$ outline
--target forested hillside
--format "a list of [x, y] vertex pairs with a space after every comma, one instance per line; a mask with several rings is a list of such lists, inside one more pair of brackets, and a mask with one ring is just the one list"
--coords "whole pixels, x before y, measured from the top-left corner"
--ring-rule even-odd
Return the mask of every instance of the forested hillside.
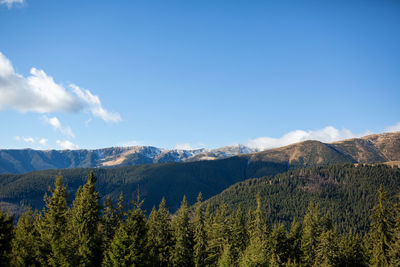
[[[94, 173], [98, 178], [97, 186], [101, 196], [110, 195], [113, 200], [117, 200], [119, 195], [122, 191], [129, 202], [139, 186], [145, 201], [143, 208], [149, 212], [153, 205], [158, 204], [162, 196], [166, 198], [173, 212], [178, 208], [183, 195], [187, 195], [189, 203], [194, 203], [199, 192], [203, 192], [205, 199], [215, 195], [234, 183], [256, 176], [255, 173], [265, 175], [274, 175], [287, 170], [287, 165], [265, 162], [250, 164], [246, 158], [231, 157], [227, 159], [215, 161], [202, 161], [182, 163], [152, 164], [108, 169], [95, 169]], [[21, 205], [30, 206], [41, 209], [43, 202], [43, 195], [56, 177], [58, 170], [51, 170], [29, 173], [21, 175], [7, 174], [0, 175], [0, 197], [3, 207], [12, 205], [16, 208]], [[77, 187], [82, 186], [90, 169], [66, 169], [61, 171], [72, 199]]]
[[[240, 205], [233, 207], [229, 215], [227, 205], [222, 202], [212, 210], [210, 204], [203, 203], [201, 194], [197, 197], [197, 202], [191, 210], [184, 196], [179, 209], [172, 217], [168, 209], [168, 204], [163, 198], [157, 209], [153, 208], [148, 218], [144, 214], [139, 190], [135, 200], [125, 210], [122, 194], [116, 204], [108, 198], [104, 203], [104, 209], [100, 206], [98, 193], [96, 189], [96, 178], [91, 172], [85, 185], [77, 190], [72, 206], [67, 204], [67, 190], [60, 175], [56, 178], [55, 184], [45, 196], [45, 208], [40, 212], [29, 210], [22, 215], [15, 227], [13, 217], [0, 211], [0, 266], [190, 266], [373, 266], [400, 266], [400, 207], [397, 201], [388, 199], [382, 185], [377, 191], [370, 187], [371, 198], [375, 199], [374, 205], [368, 212], [371, 223], [362, 236], [358, 235], [353, 227], [343, 234], [339, 233], [334, 219], [336, 215], [322, 211], [317, 203], [310, 201], [304, 213], [298, 212], [304, 219], [299, 221], [293, 220], [288, 229], [279, 220], [272, 224], [270, 216], [262, 211], [267, 204], [261, 193], [254, 196], [257, 200], [253, 209], [247, 209]], [[337, 167], [330, 167], [326, 179], [336, 181], [335, 176], [342, 170]], [[379, 166], [374, 168], [372, 177], [381, 173], [398, 176], [398, 169], [393, 174]], [[349, 166], [343, 169], [344, 176], [353, 176], [354, 170]], [[304, 176], [316, 174], [315, 170], [303, 170]], [[367, 168], [357, 167], [361, 175], [366, 175]], [[303, 190], [318, 191], [321, 185]]]
[[259, 192], [263, 204], [262, 208], [271, 222], [283, 222], [287, 226], [295, 219], [300, 222], [306, 212], [310, 201], [318, 204], [324, 213], [330, 213], [332, 219], [339, 231], [347, 232], [351, 229], [363, 232], [367, 231], [370, 221], [371, 209], [376, 201], [376, 192], [381, 184], [392, 201], [400, 190], [400, 168], [383, 165], [362, 165], [346, 164], [315, 167], [290, 171], [276, 176], [251, 179], [233, 185], [208, 201], [213, 209], [225, 203], [229, 210], [234, 210], [240, 204], [246, 210], [256, 209], [256, 196]]

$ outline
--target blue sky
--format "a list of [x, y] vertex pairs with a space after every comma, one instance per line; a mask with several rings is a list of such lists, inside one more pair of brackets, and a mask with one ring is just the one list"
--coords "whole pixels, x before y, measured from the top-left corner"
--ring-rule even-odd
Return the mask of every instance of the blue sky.
[[327, 142], [372, 133], [400, 130], [400, 2], [396, 0], [358, 1], [291, 1], [287, 0], [265, 1], [102, 1], [0, 0], [0, 121], [3, 126], [0, 132], [0, 148], [96, 148], [125, 145], [150, 145], [167, 148], [216, 147], [240, 143], [262, 148], [273, 147], [307, 139], [315, 139]]

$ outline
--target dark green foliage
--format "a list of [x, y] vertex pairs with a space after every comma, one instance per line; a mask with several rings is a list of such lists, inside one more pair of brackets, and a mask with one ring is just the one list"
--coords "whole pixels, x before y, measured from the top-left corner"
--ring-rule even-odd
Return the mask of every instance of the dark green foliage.
[[246, 225], [246, 219], [244, 215], [243, 210], [240, 204], [235, 213], [232, 214], [227, 237], [229, 246], [226, 246], [225, 249], [229, 249], [229, 251], [225, 253], [230, 256], [230, 260], [231, 264], [237, 266], [239, 258], [246, 248], [247, 247], [249, 238]]
[[[267, 221], [275, 214], [271, 201], [263, 195], [263, 187], [258, 184], [261, 193], [248, 197], [256, 200], [256, 204], [247, 210], [245, 216], [242, 206], [229, 206], [222, 201], [212, 212], [210, 201], [205, 209], [201, 194], [192, 209], [184, 196], [179, 211], [171, 217], [164, 198], [160, 204], [158, 210], [154, 208], [147, 220], [142, 208], [143, 201], [138, 197], [129, 211], [123, 211], [122, 195], [116, 208], [108, 197], [102, 210], [98, 205], [99, 195], [95, 187], [96, 180], [92, 172], [86, 184], [78, 189], [73, 204], [69, 207], [66, 200], [67, 192], [60, 175], [56, 178], [55, 187], [45, 199], [46, 208], [40, 214], [29, 210], [20, 217], [17, 225], [13, 230], [13, 218], [0, 212], [0, 243], [2, 250], [1, 266], [198, 266], [366, 266], [370, 263], [376, 266], [398, 266], [399, 219], [399, 206], [395, 199], [386, 196], [384, 187], [379, 188], [372, 214], [370, 234], [354, 234], [357, 227], [351, 227], [349, 232], [343, 231], [341, 235], [337, 229], [336, 217], [339, 211], [319, 208], [320, 202], [310, 202], [306, 213], [291, 217], [304, 217], [302, 226], [293, 219], [290, 229], [281, 221], [276, 221], [271, 230]], [[333, 166], [331, 172], [350, 177], [355, 171], [360, 171], [359, 178], [366, 173], [365, 166], [353, 167], [346, 165], [342, 169], [348, 171], [341, 174], [338, 166]], [[368, 167], [371, 172], [378, 170], [396, 176], [397, 168], [391, 171], [380, 166]], [[319, 168], [310, 170], [322, 174]], [[283, 181], [286, 176], [277, 176]], [[301, 171], [310, 175], [309, 170]], [[387, 179], [381, 182], [388, 184]], [[328, 179], [336, 179], [335, 175]], [[296, 176], [289, 176], [291, 180]]]
[[315, 259], [317, 245], [321, 234], [323, 230], [323, 225], [321, 219], [321, 214], [318, 206], [315, 206], [311, 201], [307, 212], [304, 218], [303, 225], [301, 244], [302, 256], [302, 262], [304, 262], [306, 266], [312, 266]]
[[63, 183], [61, 174], [58, 174], [55, 181], [55, 189], [48, 188], [52, 196], [45, 195], [44, 199], [46, 207], [43, 211], [43, 215], [40, 217], [36, 217], [35, 227], [40, 237], [39, 248], [39, 255], [38, 260], [43, 265], [57, 266], [59, 264], [63, 264], [69, 261], [65, 252], [68, 245], [66, 233], [67, 225], [67, 188]]
[[330, 212], [333, 224], [337, 227], [339, 233], [347, 233], [352, 229], [365, 234], [368, 230], [371, 222], [370, 217], [372, 208], [375, 204], [377, 197], [376, 193], [381, 183], [388, 196], [392, 201], [400, 188], [400, 169], [384, 165], [375, 165], [377, 166], [345, 164], [346, 165], [335, 165], [296, 170], [270, 177], [251, 179], [233, 185], [221, 193], [207, 201], [211, 206], [211, 210], [215, 210], [223, 201], [228, 205], [229, 213], [241, 203], [244, 210], [253, 210], [257, 206], [256, 196], [259, 192], [263, 203], [262, 209], [267, 216], [270, 223], [283, 222], [288, 229], [294, 218], [301, 223], [310, 201], [318, 205], [323, 213]]
[[170, 216], [165, 199], [163, 198], [157, 211], [154, 207], [150, 215], [147, 222], [148, 228], [148, 243], [150, 258], [150, 262], [151, 266], [171, 266], [170, 257], [174, 244], [173, 243], [173, 232], [171, 226], [171, 221]]
[[[394, 212], [395, 218], [394, 223], [395, 223], [393, 235], [393, 242], [389, 252], [391, 259], [391, 264], [394, 266], [400, 266], [400, 203], [396, 203]], [[400, 194], [398, 194], [398, 201], [400, 198]]]
[[338, 243], [336, 238], [338, 233], [334, 230], [328, 230], [321, 233], [319, 237], [318, 244], [316, 248], [315, 258], [314, 265], [317, 266], [338, 266], [340, 257]]
[[133, 208], [128, 212], [128, 217], [124, 223], [122, 223], [117, 231], [111, 244], [104, 263], [105, 266], [148, 266], [149, 262], [149, 254], [147, 244], [147, 232], [146, 219], [141, 208], [142, 203], [138, 197], [137, 201], [133, 202]]
[[348, 266], [348, 267], [352, 266], [357, 267], [367, 266], [367, 253], [361, 238], [360, 238], [358, 234], [355, 235], [351, 230], [349, 233], [341, 236], [341, 240], [339, 242], [339, 255], [340, 253], [339, 264], [341, 266]]
[[373, 210], [372, 219], [369, 242], [371, 253], [371, 266], [389, 266], [390, 260], [389, 256], [389, 252], [393, 238], [393, 226], [394, 226], [392, 210], [387, 206], [387, 197], [381, 185], [378, 192], [378, 203], [374, 206]]
[[107, 197], [104, 204], [103, 213], [101, 218], [100, 229], [100, 235], [102, 239], [102, 252], [107, 251], [116, 231], [119, 227], [123, 220], [124, 214], [123, 195], [121, 192], [120, 198], [118, 202], [117, 207], [115, 208], [112, 201], [110, 197]]
[[204, 208], [202, 200], [202, 195], [203, 194], [199, 193], [195, 207], [195, 211], [194, 216], [192, 220], [193, 227], [194, 243], [194, 250], [193, 254], [194, 260], [194, 264], [196, 267], [200, 266], [204, 266], [206, 262], [207, 254], [206, 247], [207, 249], [207, 236], [205, 224], [204, 212]]
[[101, 254], [101, 238], [99, 234], [100, 214], [100, 208], [98, 203], [100, 198], [95, 186], [96, 179], [92, 171], [90, 173], [87, 182], [83, 187], [82, 190], [78, 190], [70, 214], [70, 220], [68, 223], [68, 239], [71, 250], [72, 263], [76, 266], [98, 266], [101, 262], [102, 259]]
[[244, 252], [239, 262], [239, 266], [263, 266], [267, 265], [269, 261], [268, 254], [270, 248], [268, 243], [269, 237], [269, 228], [265, 218], [264, 214], [261, 209], [261, 199], [259, 194], [257, 194], [257, 207], [253, 215], [254, 219], [250, 222], [249, 229], [250, 240], [248, 246]]
[[193, 233], [192, 228], [190, 224], [189, 211], [189, 206], [185, 196], [184, 196], [182, 201], [181, 206], [178, 211], [172, 222], [174, 235], [174, 239], [175, 245], [172, 252], [172, 264], [175, 266], [183, 266], [181, 267], [193, 266]]
[[289, 252], [289, 256], [288, 254], [289, 260], [287, 261], [294, 262], [300, 262], [300, 258], [302, 254], [301, 251], [301, 241], [302, 233], [300, 225], [296, 220], [293, 220], [289, 233], [287, 235], [287, 240], [290, 247]]
[[208, 238], [207, 249], [207, 254], [206, 263], [213, 266], [217, 264], [220, 257], [224, 249], [225, 244], [227, 244], [228, 223], [227, 208], [226, 204], [222, 203], [216, 212], [211, 225], [207, 234]]
[[0, 211], [0, 266], [8, 266], [10, 260], [11, 244], [13, 236], [13, 227], [14, 217], [4, 213], [1, 209]]
[[29, 208], [25, 213], [22, 214], [18, 221], [17, 225], [14, 229], [14, 237], [12, 243], [12, 257], [11, 266], [41, 266], [40, 262], [38, 261], [39, 251], [38, 252], [39, 245], [39, 241], [40, 237], [38, 232], [34, 225], [35, 218], [38, 214], [34, 214]]

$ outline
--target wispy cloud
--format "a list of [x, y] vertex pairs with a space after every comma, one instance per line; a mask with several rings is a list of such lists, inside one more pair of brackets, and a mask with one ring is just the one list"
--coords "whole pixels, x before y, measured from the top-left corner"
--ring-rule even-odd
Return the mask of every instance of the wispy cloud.
[[39, 144], [43, 146], [47, 146], [48, 139], [42, 138], [25, 137], [23, 136], [14, 136], [14, 140], [30, 144]]
[[8, 8], [11, 8], [16, 5], [23, 5], [25, 1], [23, 0], [0, 0], [0, 4], [7, 5]]
[[345, 139], [360, 137], [372, 133], [368, 131], [361, 134], [354, 134], [349, 130], [345, 129], [339, 130], [331, 126], [329, 126], [322, 129], [316, 130], [310, 130], [306, 131], [302, 130], [297, 130], [289, 132], [278, 138], [264, 137], [248, 140], [247, 146], [258, 149], [262, 150], [280, 147], [303, 141], [308, 140], [315, 140], [327, 143]]
[[43, 120], [48, 124], [52, 126], [54, 130], [58, 130], [59, 131], [63, 134], [70, 137], [74, 138], [75, 136], [75, 135], [72, 130], [69, 126], [63, 127], [61, 123], [57, 117], [48, 117], [45, 115], [41, 117], [43, 118]]
[[179, 143], [181, 144], [176, 144], [174, 147], [174, 149], [181, 150], [194, 150], [198, 149], [206, 147], [205, 146], [205, 144], [201, 143], [194, 144], [186, 143]]
[[62, 140], [57, 140], [56, 143], [62, 148], [60, 149], [69, 150], [79, 149], [78, 145], [77, 145], [73, 143], [68, 140], [60, 141]]
[[385, 131], [388, 132], [395, 132], [400, 131], [400, 122], [399, 122], [394, 125], [389, 126], [385, 128]]
[[41, 139], [37, 142], [41, 145], [46, 146], [48, 141], [48, 139], [43, 138]]
[[31, 137], [27, 137], [21, 136], [23, 137], [17, 136], [16, 137], [15, 135], [14, 140], [18, 141], [22, 141], [28, 143], [35, 143], [35, 139]]
[[117, 113], [114, 112], [110, 112], [105, 109], [104, 109], [98, 96], [94, 95], [88, 90], [79, 88], [78, 86], [74, 84], [70, 84], [70, 86], [73, 90], [73, 92], [77, 95], [79, 99], [85, 103], [87, 107], [94, 116], [99, 117], [105, 121], [108, 122], [114, 122], [116, 123], [121, 121], [121, 116]]
[[0, 110], [5, 109], [13, 109], [22, 112], [32, 112], [43, 113], [64, 112], [68, 113], [77, 112], [87, 109], [95, 116], [107, 122], [117, 122], [121, 121], [121, 116], [117, 113], [113, 113], [106, 110], [102, 105], [98, 96], [94, 95], [88, 90], [81, 90], [78, 86], [71, 84], [68, 90], [60, 84], [56, 83], [52, 77], [48, 75], [42, 70], [34, 68], [30, 69], [30, 76], [25, 78], [20, 74], [16, 73], [10, 61], [0, 52]]

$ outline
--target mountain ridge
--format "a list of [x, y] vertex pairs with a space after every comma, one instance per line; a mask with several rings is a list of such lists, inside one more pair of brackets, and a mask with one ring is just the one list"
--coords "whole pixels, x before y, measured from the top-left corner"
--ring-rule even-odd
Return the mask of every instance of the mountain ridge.
[[369, 163], [396, 161], [400, 160], [400, 132], [374, 134], [358, 138], [348, 139], [330, 143], [325, 143], [313, 140], [304, 141], [277, 148], [260, 151], [240, 144], [213, 149], [207, 149], [203, 148], [190, 150], [170, 149], [165, 149], [149, 146], [114, 147], [97, 149], [57, 150], [11, 149], [0, 149], [0, 173], [13, 173], [18, 174], [49, 169], [90, 168], [104, 168], [172, 162], [188, 162], [204, 160], [216, 160], [236, 156], [244, 157], [253, 162], [273, 162], [291, 165], [292, 167], [334, 163], [340, 162]]

